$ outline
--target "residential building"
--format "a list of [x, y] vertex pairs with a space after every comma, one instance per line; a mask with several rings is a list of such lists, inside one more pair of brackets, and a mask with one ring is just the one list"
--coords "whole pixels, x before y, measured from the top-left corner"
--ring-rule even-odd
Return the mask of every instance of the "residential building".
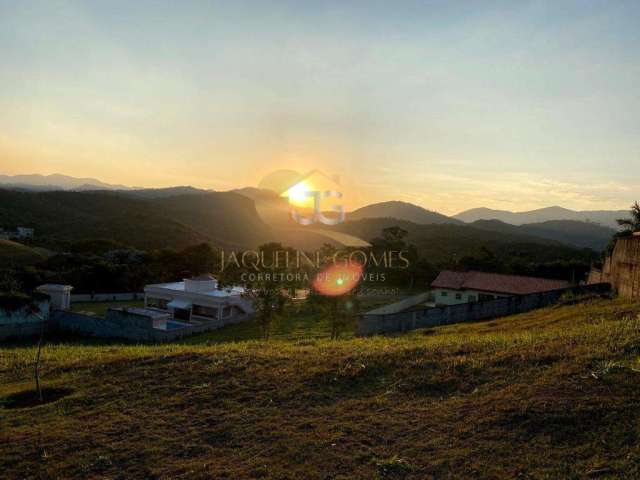
[[230, 323], [236, 323], [245, 319], [254, 313], [253, 303], [242, 296], [245, 292], [244, 288], [236, 286], [222, 289], [215, 278], [210, 275], [203, 275], [189, 279], [185, 279], [181, 282], [147, 285], [144, 290], [145, 294], [145, 308], [153, 308], [170, 312], [173, 319], [196, 324], [200, 323], [213, 322], [223, 325]]
[[71, 291], [74, 289], [71, 285], [52, 284], [45, 284], [36, 288], [37, 291], [46, 295], [50, 298], [50, 308], [53, 310], [70, 310]]
[[430, 285], [436, 305], [452, 305], [471, 302], [491, 300], [499, 298], [563, 289], [572, 286], [569, 282], [560, 280], [472, 271], [466, 272], [442, 271]]
[[16, 230], [16, 237], [19, 238], [32, 238], [34, 235], [34, 229], [32, 228], [22, 227], [18, 226]]

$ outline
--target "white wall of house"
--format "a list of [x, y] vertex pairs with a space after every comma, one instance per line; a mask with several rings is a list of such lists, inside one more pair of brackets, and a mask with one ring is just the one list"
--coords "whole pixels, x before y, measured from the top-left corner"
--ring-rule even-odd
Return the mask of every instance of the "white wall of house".
[[216, 320], [224, 322], [235, 319], [243, 318], [254, 313], [253, 305], [236, 291], [218, 290], [215, 281], [207, 280], [197, 280], [187, 279], [187, 281], [170, 284], [146, 285], [145, 290], [145, 307], [158, 308], [169, 311], [175, 316], [177, 311], [169, 304], [181, 303], [186, 305], [181, 313], [188, 313], [188, 317], [183, 320], [209, 321]]
[[507, 294], [489, 292], [474, 290], [459, 290], [438, 288], [433, 290], [435, 304], [448, 305], [453, 305], [491, 299], [507, 297], [512, 296]]
[[45, 284], [36, 288], [36, 290], [50, 297], [50, 308], [54, 310], [69, 310], [70, 308], [71, 291], [73, 290], [73, 287], [69, 285], [49, 284]]

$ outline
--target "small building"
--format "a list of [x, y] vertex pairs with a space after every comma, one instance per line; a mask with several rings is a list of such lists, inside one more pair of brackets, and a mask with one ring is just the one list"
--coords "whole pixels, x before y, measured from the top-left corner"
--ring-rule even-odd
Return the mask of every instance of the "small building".
[[472, 271], [468, 272], [457, 272], [445, 270], [441, 272], [435, 280], [430, 284], [436, 305], [452, 305], [471, 302], [491, 300], [499, 298], [563, 289], [572, 286], [569, 282], [560, 280]]
[[33, 228], [23, 227], [18, 226], [16, 230], [16, 237], [19, 238], [33, 238], [34, 234], [34, 230]]
[[194, 278], [186, 279], [180, 282], [147, 285], [144, 290], [145, 294], [145, 308], [153, 308], [169, 312], [174, 320], [197, 324], [200, 323], [213, 322], [223, 325], [230, 323], [236, 323], [248, 318], [254, 313], [253, 303], [242, 296], [245, 292], [244, 288], [236, 286], [225, 288], [220, 287], [216, 279], [210, 275], [202, 275]]
[[50, 297], [50, 308], [53, 310], [69, 310], [70, 306], [71, 292], [73, 287], [69, 285], [53, 284], [45, 284], [36, 288], [37, 291]]

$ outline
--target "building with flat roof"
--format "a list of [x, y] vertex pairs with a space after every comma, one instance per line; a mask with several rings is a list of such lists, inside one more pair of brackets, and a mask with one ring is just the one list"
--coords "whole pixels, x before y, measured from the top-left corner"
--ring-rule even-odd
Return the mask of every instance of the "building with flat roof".
[[562, 289], [570, 287], [570, 282], [559, 280], [524, 276], [510, 275], [472, 271], [468, 272], [457, 272], [444, 270], [438, 276], [430, 285], [437, 305], [452, 305], [471, 302], [490, 300], [517, 295], [524, 295]]
[[159, 309], [170, 313], [172, 318], [183, 322], [196, 323], [215, 322], [221, 325], [238, 322], [248, 318], [255, 312], [252, 302], [242, 296], [245, 292], [244, 288], [237, 286], [221, 288], [214, 277], [210, 275], [202, 275], [197, 277], [186, 279], [181, 282], [147, 285], [144, 290], [145, 294], [145, 308]]

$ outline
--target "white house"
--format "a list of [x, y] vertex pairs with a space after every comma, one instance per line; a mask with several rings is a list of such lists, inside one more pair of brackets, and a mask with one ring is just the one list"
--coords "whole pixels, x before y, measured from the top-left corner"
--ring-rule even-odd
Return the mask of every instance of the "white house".
[[16, 237], [19, 238], [32, 238], [34, 235], [34, 229], [32, 228], [22, 227], [18, 226], [16, 230]]
[[254, 313], [254, 308], [250, 301], [243, 297], [245, 290], [241, 287], [220, 288], [216, 279], [209, 275], [204, 275], [189, 279], [185, 279], [181, 282], [147, 285], [144, 290], [145, 294], [145, 307], [169, 311], [174, 319], [194, 323], [216, 322], [221, 324], [234, 323], [244, 320]]
[[472, 271], [466, 272], [442, 271], [431, 284], [432, 293], [436, 304], [449, 305], [479, 301], [492, 300], [497, 298], [543, 292], [571, 287], [569, 282], [560, 280]]
[[37, 291], [49, 296], [50, 300], [50, 308], [53, 310], [70, 310], [70, 298], [73, 287], [69, 285], [53, 284], [45, 284], [36, 288]]

